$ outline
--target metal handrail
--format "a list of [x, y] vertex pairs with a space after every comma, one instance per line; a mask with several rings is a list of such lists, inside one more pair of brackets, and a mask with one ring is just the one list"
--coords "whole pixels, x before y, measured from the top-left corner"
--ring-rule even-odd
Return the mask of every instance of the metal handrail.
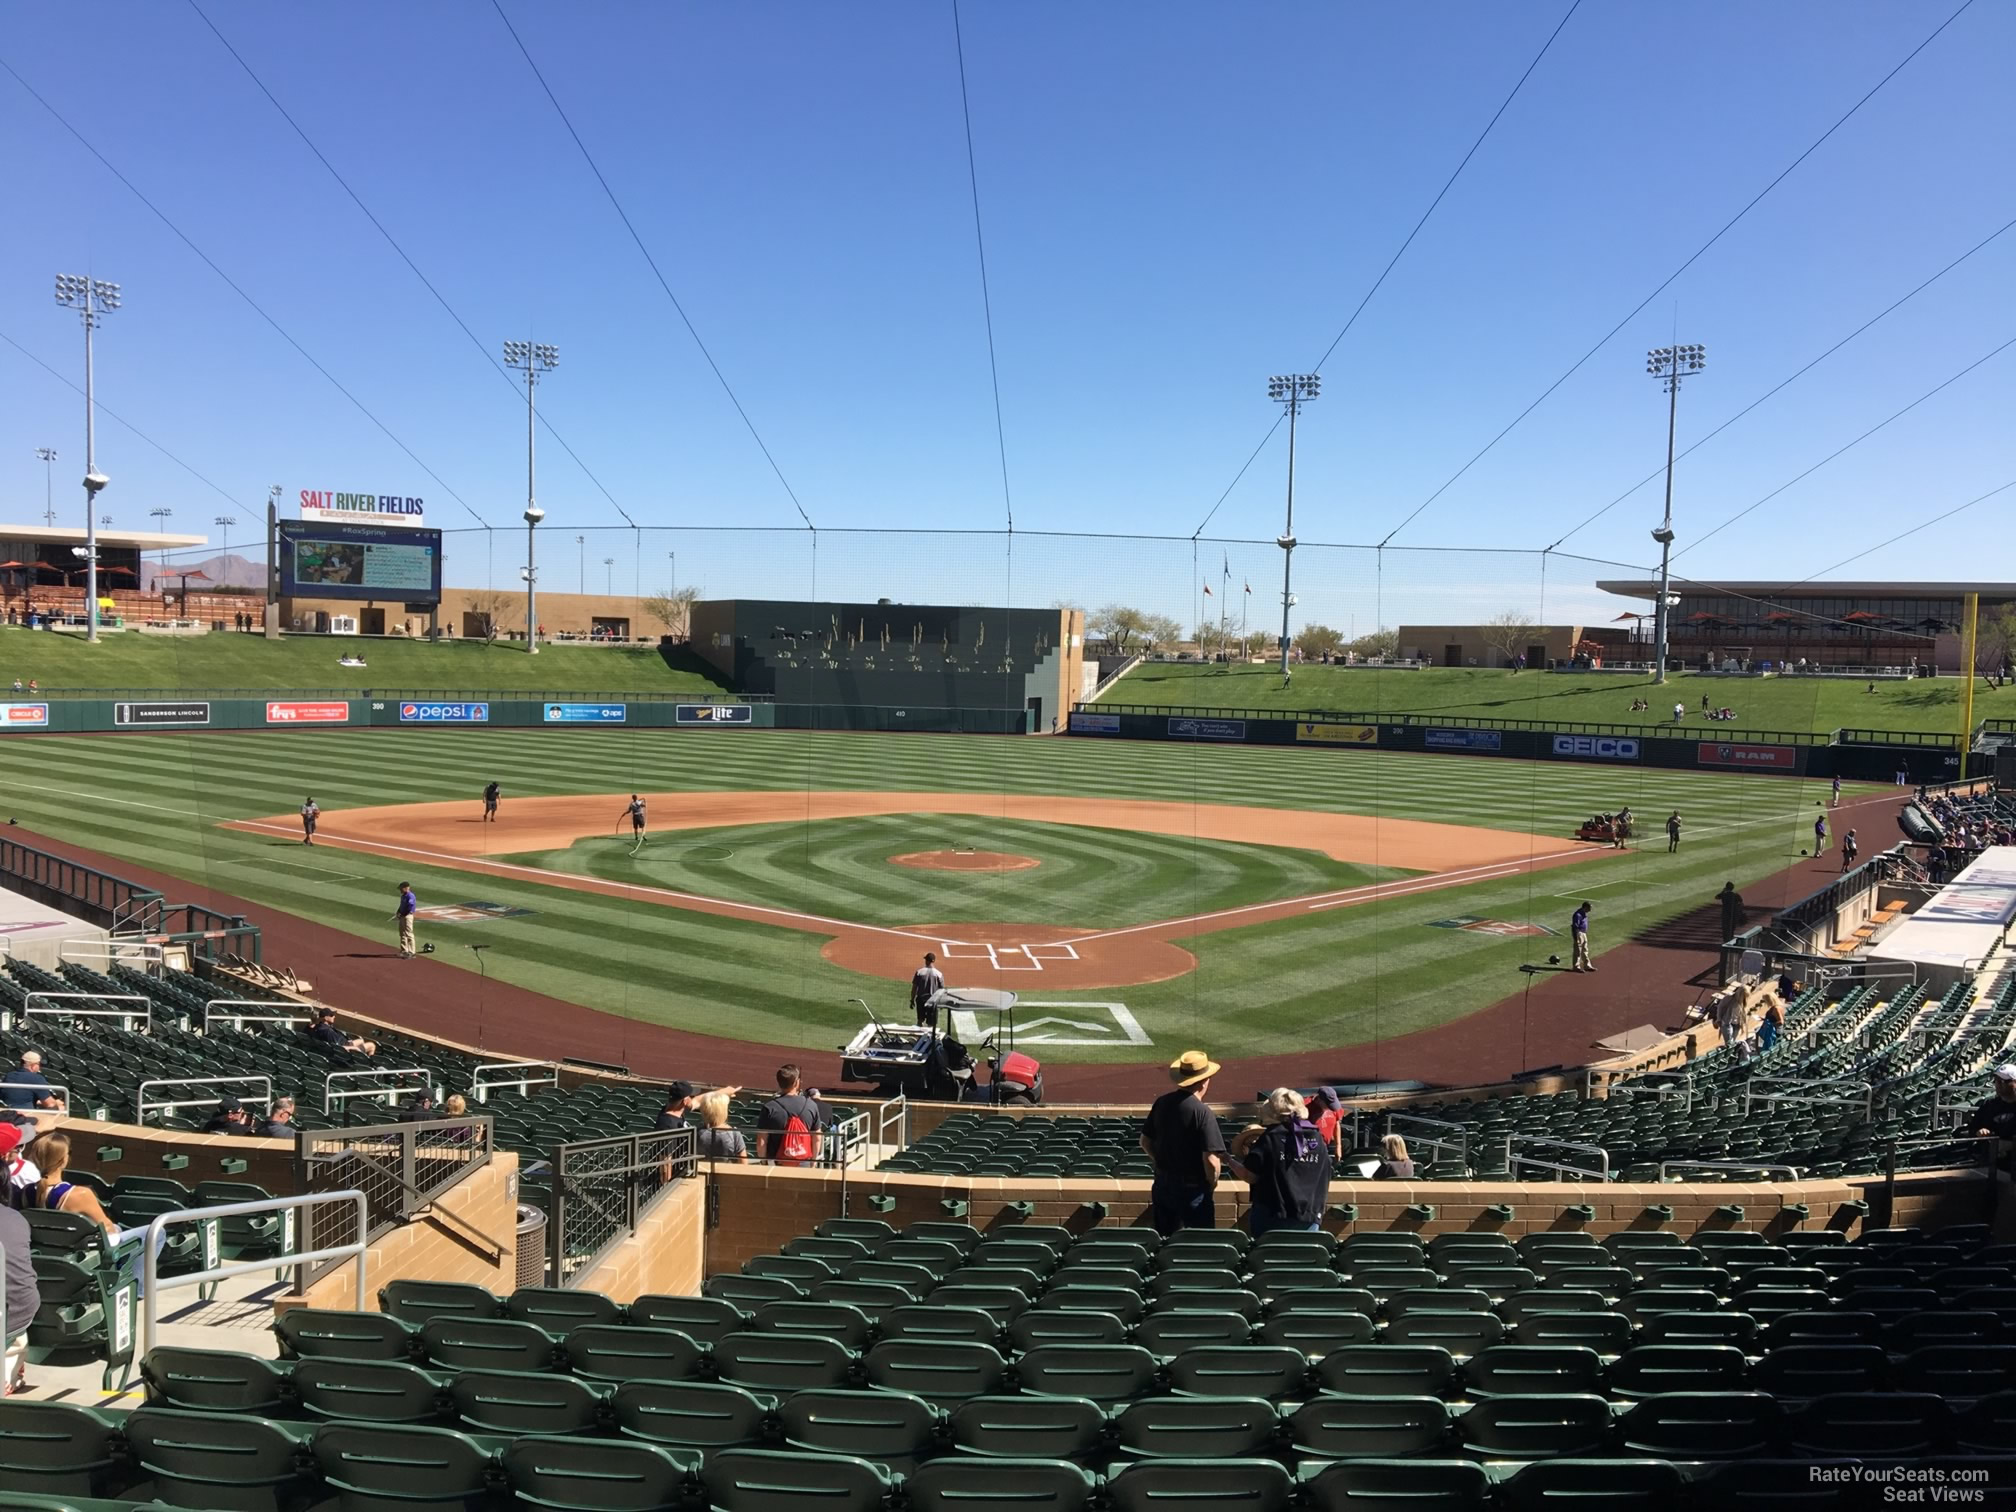
[[291, 1005], [271, 1000], [231, 999], [215, 999], [204, 1004], [202, 1031], [207, 1036], [213, 1028], [213, 1014], [217, 1023], [226, 1024], [235, 1029], [242, 1028], [248, 1023], [273, 1024], [300, 1024], [310, 1022], [312, 1016], [305, 1011], [284, 1014], [216, 1013], [217, 1009], [252, 1008], [268, 1010], [285, 1008]]
[[[1935, 1134], [1955, 1132], [1943, 1122], [1957, 1112], [1971, 1112], [1973, 1107], [1983, 1101], [1986, 1085], [1985, 1074], [1971, 1080], [1946, 1084], [1934, 1089], [1929, 1133]], [[1965, 1103], [1951, 1101], [1948, 1095], [1953, 1093], [1966, 1093]]]
[[68, 1008], [39, 1010], [51, 1016], [119, 1018], [123, 1027], [130, 1028], [136, 1020], [143, 1023], [151, 1018], [151, 999], [139, 994], [119, 994], [113, 995], [85, 992], [54, 992], [32, 991], [25, 995], [22, 1011], [24, 1019], [38, 1013], [36, 1004], [63, 1001], [97, 1002], [104, 1003], [131, 1002], [144, 1005], [138, 1010]]
[[[473, 1069], [469, 1095], [477, 1104], [485, 1104], [492, 1090], [515, 1087], [522, 1093], [531, 1086], [559, 1086], [559, 1068], [557, 1062], [526, 1060], [518, 1061], [480, 1064]], [[486, 1080], [485, 1072], [529, 1070], [536, 1068], [547, 1074], [535, 1077], [506, 1077]]]
[[874, 1145], [885, 1150], [891, 1145], [890, 1130], [893, 1125], [897, 1134], [893, 1142], [898, 1150], [909, 1145], [909, 1111], [907, 1098], [900, 1095], [881, 1104], [874, 1112]]
[[[1614, 1098], [1621, 1094], [1632, 1095], [1650, 1094], [1663, 1100], [1675, 1095], [1676, 1090], [1684, 1092], [1683, 1111], [1692, 1111], [1695, 1097], [1695, 1079], [1691, 1071], [1673, 1071], [1669, 1072], [1647, 1072], [1634, 1076], [1627, 1081], [1613, 1082], [1608, 1089], [1609, 1097]], [[1677, 1082], [1677, 1087], [1641, 1085], [1650, 1082]]]
[[167, 1111], [186, 1106], [200, 1106], [216, 1102], [218, 1098], [214, 1090], [206, 1097], [149, 1102], [147, 1096], [149, 1088], [196, 1087], [216, 1088], [244, 1085], [264, 1088], [261, 1092], [240, 1096], [241, 1102], [262, 1103], [270, 1109], [274, 1100], [271, 1077], [262, 1075], [204, 1077], [148, 1080], [140, 1083], [135, 1093], [135, 1123], [144, 1124], [147, 1112], [154, 1108]]
[[[283, 1257], [298, 1266], [310, 1262], [356, 1258], [355, 1311], [362, 1312], [368, 1308], [366, 1273], [368, 1249], [365, 1194], [354, 1189], [335, 1192], [306, 1194], [162, 1213], [149, 1222], [142, 1260], [143, 1278], [140, 1351], [143, 1356], [155, 1345], [159, 1294], [163, 1289], [202, 1285], [277, 1268], [274, 1258], [209, 1265], [202, 1271], [163, 1278], [158, 1272], [158, 1256], [165, 1230], [170, 1223], [206, 1222], [347, 1200], [355, 1203], [358, 1239], [353, 1243]], [[214, 1248], [206, 1243], [206, 1261]]]
[[142, 939], [122, 940], [108, 934], [101, 937], [81, 937], [58, 942], [58, 958], [63, 961], [102, 959], [128, 965], [134, 960], [159, 965], [163, 958], [163, 948], [158, 944]]
[[[69, 1089], [67, 1085], [51, 1083], [45, 1086], [36, 1086], [29, 1084], [7, 1083], [0, 1080], [0, 1106], [14, 1107], [14, 1105], [5, 1102], [4, 1095], [7, 1090], [17, 1086], [30, 1093], [35, 1098], [54, 1096], [60, 1099], [67, 1110], [70, 1100]], [[31, 1101], [30, 1108], [40, 1105]]]
[[1731, 1170], [1765, 1174], [1769, 1179], [1803, 1180], [1803, 1172], [1800, 1167], [1762, 1162], [1718, 1161], [1712, 1160], [1672, 1160], [1659, 1162], [1659, 1181], [1666, 1182], [1669, 1170]]
[[[1875, 1090], [1872, 1084], [1847, 1078], [1816, 1079], [1810, 1081], [1790, 1078], [1754, 1078], [1744, 1085], [1744, 1111], [1746, 1119], [1756, 1103], [1776, 1104], [1780, 1102], [1842, 1107], [1860, 1104], [1864, 1121], [1871, 1117]], [[1805, 1095], [1798, 1091], [1761, 1092], [1757, 1089], [1780, 1086], [1815, 1092], [1819, 1089], [1832, 1088], [1846, 1089], [1844, 1093]]]
[[[325, 1076], [322, 1097], [322, 1112], [332, 1112], [332, 1104], [340, 1106], [355, 1098], [383, 1098], [388, 1106], [397, 1107], [400, 1095], [433, 1090], [431, 1073], [421, 1066], [332, 1072]], [[416, 1086], [412, 1081], [389, 1086], [356, 1087], [338, 1091], [335, 1084], [340, 1081], [348, 1083], [366, 1078], [383, 1078], [387, 1077], [421, 1078]]]
[[[1410, 1143], [1425, 1146], [1436, 1153], [1434, 1158], [1441, 1159], [1441, 1150], [1454, 1149], [1456, 1161], [1468, 1165], [1471, 1126], [1417, 1114], [1390, 1112], [1384, 1115], [1389, 1133], [1398, 1133]], [[1411, 1134], [1396, 1126], [1403, 1121], [1411, 1128], [1425, 1130], [1438, 1129], [1454, 1131], [1453, 1138], [1425, 1132]]]
[[858, 1163], [861, 1153], [867, 1149], [870, 1137], [870, 1115], [864, 1111], [837, 1120], [820, 1132], [826, 1135], [817, 1164], [847, 1168]]
[[[1561, 1174], [1589, 1177], [1606, 1182], [1611, 1179], [1609, 1153], [1604, 1147], [1576, 1142], [1550, 1136], [1513, 1134], [1507, 1136], [1508, 1173], [1510, 1178], [1516, 1180], [1522, 1167], [1552, 1171]], [[1594, 1169], [1522, 1154], [1515, 1146], [1537, 1144], [1557, 1149], [1583, 1152], [1595, 1155], [1597, 1162]]]

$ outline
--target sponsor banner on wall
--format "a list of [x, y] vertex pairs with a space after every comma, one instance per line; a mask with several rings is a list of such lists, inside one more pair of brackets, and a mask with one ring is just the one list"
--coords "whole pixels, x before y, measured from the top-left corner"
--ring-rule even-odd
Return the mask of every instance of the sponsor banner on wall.
[[1297, 722], [1295, 738], [1298, 742], [1367, 745], [1377, 744], [1379, 737], [1379, 727], [1375, 725]]
[[717, 726], [726, 725], [753, 725], [753, 707], [746, 704], [682, 704], [675, 706], [675, 723], [679, 725]]
[[9, 703], [0, 703], [0, 730], [13, 729], [35, 729], [46, 728], [49, 723], [49, 711], [47, 703]]
[[486, 702], [402, 702], [399, 706], [399, 720], [403, 723], [488, 723], [490, 705]]
[[290, 724], [303, 723], [324, 724], [347, 723], [350, 717], [350, 706], [348, 702], [322, 702], [276, 701], [266, 703], [266, 723], [271, 724]]
[[1696, 761], [1703, 765], [1730, 766], [1754, 769], [1791, 771], [1797, 768], [1797, 748], [1782, 746], [1699, 742]]
[[620, 724], [627, 721], [627, 704], [548, 703], [542, 706], [543, 721], [547, 723], [564, 723]]
[[1498, 752], [1502, 750], [1502, 733], [1494, 730], [1429, 728], [1424, 732], [1425, 744], [1429, 749], [1480, 752]]
[[1641, 744], [1637, 738], [1603, 737], [1576, 735], [1555, 735], [1552, 748], [1554, 756], [1604, 760], [1635, 761], [1640, 758]]
[[207, 726], [211, 720], [211, 705], [207, 702], [184, 702], [151, 701], [147, 702], [120, 702], [114, 704], [114, 722], [116, 726], [164, 727], [169, 726]]
[[1069, 730], [1074, 733], [1097, 733], [1118, 734], [1121, 728], [1120, 716], [1113, 714], [1074, 712], [1069, 718]]
[[1212, 740], [1242, 741], [1246, 739], [1247, 721], [1188, 718], [1169, 718], [1168, 723], [1168, 734], [1175, 737]]

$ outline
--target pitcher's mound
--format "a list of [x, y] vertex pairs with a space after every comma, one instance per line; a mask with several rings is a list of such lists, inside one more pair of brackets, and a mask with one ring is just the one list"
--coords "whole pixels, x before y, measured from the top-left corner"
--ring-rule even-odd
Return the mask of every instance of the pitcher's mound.
[[991, 923], [953, 923], [906, 926], [902, 932], [856, 930], [828, 941], [821, 953], [826, 960], [850, 970], [906, 981], [925, 949], [935, 952], [950, 984], [957, 987], [1001, 987], [1032, 997], [1051, 991], [1120, 987], [1167, 980], [1195, 970], [1196, 958], [1187, 950], [1146, 930], [1097, 932], [1058, 926]]
[[1014, 871], [1035, 868], [1041, 864], [1037, 858], [1017, 854], [988, 851], [937, 850], [932, 851], [905, 853], [887, 858], [890, 864], [917, 869], [958, 872], [981, 872]]

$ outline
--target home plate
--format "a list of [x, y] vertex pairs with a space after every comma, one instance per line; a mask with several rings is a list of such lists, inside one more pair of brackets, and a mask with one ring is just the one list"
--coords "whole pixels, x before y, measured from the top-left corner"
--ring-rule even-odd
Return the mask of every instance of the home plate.
[[[1016, 1005], [1015, 1045], [1149, 1045], [1153, 1043], [1129, 1009], [1123, 1003], [1043, 1001], [1021, 998]], [[978, 1044], [984, 1033], [978, 1015], [966, 1010], [955, 1010], [952, 1015], [953, 1034], [967, 1044]]]

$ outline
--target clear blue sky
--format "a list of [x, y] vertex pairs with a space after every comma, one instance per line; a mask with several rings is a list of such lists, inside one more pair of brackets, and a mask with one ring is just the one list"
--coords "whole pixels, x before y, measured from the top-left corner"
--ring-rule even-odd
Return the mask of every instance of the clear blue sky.
[[[722, 593], [1136, 603], [1194, 618], [1199, 574], [1252, 580], [1255, 619], [1277, 615], [1285, 432], [1265, 451], [1206, 532], [1257, 544], [1187, 544], [1272, 419], [1265, 378], [1314, 363], [1561, 16], [1566, 3], [1427, 7], [967, 4], [962, 13], [1018, 539], [1011, 559], [998, 540], [845, 536], [840, 527], [999, 527], [1003, 512], [949, 6], [525, 4], [507, 8], [823, 537], [694, 531], [799, 520], [487, 2], [300, 7], [203, 0], [205, 10], [482, 338], [555, 341], [563, 357], [541, 405], [624, 508], [646, 527], [640, 563], [616, 510], [555, 444], [541, 446], [545, 584], [659, 588], [670, 571]], [[52, 303], [51, 274], [89, 270], [126, 288], [100, 343], [100, 399], [224, 488], [232, 505], [111, 422], [99, 431], [108, 511], [129, 527], [164, 505], [180, 529], [235, 512], [242, 542], [270, 484], [424, 495], [434, 525], [510, 524], [523, 508], [523, 407], [181, 0], [7, 9], [0, 54], [397, 433], [448, 486], [433, 481], [252, 312], [12, 79], [0, 74], [0, 134], [12, 212], [0, 249], [0, 332], [78, 379], [78, 323]], [[1624, 5], [1587, 0], [1335, 356], [1299, 434], [1297, 531], [1305, 542], [1377, 542], [1932, 30], [1953, 4]], [[2016, 214], [2016, 123], [2007, 106], [2016, 6], [1981, 0], [1462, 481], [1395, 538], [1395, 546], [1544, 547], [1663, 460], [1665, 407], [1642, 353], [1673, 338], [1707, 345], [1711, 366], [1682, 399], [1684, 446]], [[1683, 545], [2016, 333], [2015, 230], [1682, 464], [1678, 504]], [[1802, 576], [2016, 475], [2014, 348], [1680, 562], [1699, 577]], [[1617, 610], [1586, 585], [1619, 569], [1533, 558], [1298, 551], [1299, 615], [1367, 628], [1375, 618], [1464, 620], [1515, 606], [1556, 619]], [[56, 445], [63, 521], [77, 514], [82, 402], [13, 347], [0, 343], [0, 520], [40, 517], [43, 445]], [[2010, 578], [2009, 495], [1846, 570], [1853, 577]], [[1626, 564], [1651, 561], [1656, 485], [1577, 536], [1569, 548]], [[515, 582], [523, 529], [455, 539], [449, 580]], [[1183, 537], [1167, 546], [1059, 541], [1035, 533], [1093, 529]]]

